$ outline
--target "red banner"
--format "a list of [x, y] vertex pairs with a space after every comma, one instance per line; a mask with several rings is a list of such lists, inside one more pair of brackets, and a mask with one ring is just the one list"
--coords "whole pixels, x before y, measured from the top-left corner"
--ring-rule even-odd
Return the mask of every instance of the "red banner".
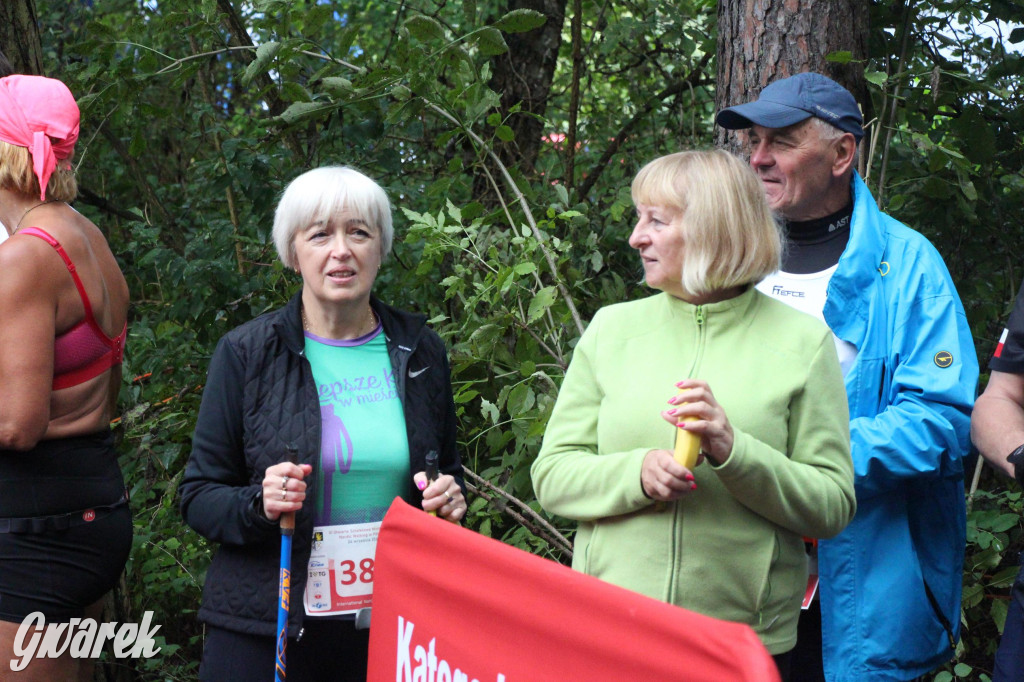
[[750, 627], [710, 618], [639, 595], [430, 516], [396, 499], [383, 521], [376, 552], [368, 682], [538, 682], [652, 680], [779, 682], [773, 660]]

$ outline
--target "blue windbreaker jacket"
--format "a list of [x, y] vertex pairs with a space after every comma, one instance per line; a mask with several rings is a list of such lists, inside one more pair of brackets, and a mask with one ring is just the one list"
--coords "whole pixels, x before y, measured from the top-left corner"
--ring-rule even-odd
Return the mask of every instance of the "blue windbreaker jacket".
[[836, 336], [856, 346], [859, 353], [845, 380], [849, 402], [852, 449], [858, 510], [854, 519], [840, 535], [819, 545], [820, 594], [823, 620], [823, 653], [826, 678], [831, 682], [909, 680], [928, 671], [952, 657], [959, 631], [966, 521], [963, 461], [969, 450], [969, 422], [977, 387], [978, 363], [965, 313], [946, 266], [937, 251], [923, 236], [878, 210], [863, 180], [854, 175], [854, 208], [849, 242], [829, 285], [823, 317]]

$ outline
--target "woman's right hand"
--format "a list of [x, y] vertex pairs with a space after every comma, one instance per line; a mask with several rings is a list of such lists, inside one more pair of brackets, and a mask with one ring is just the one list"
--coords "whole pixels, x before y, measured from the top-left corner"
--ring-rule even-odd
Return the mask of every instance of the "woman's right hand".
[[644, 493], [650, 498], [657, 501], [666, 502], [674, 501], [693, 491], [697, 488], [691, 471], [677, 462], [674, 458], [673, 453], [667, 450], [655, 449], [648, 452], [643, 461], [641, 473], [641, 482]]
[[266, 470], [262, 485], [263, 512], [265, 517], [272, 521], [277, 521], [282, 513], [298, 511], [306, 498], [307, 484], [303, 479], [312, 473], [312, 466], [308, 464], [295, 464], [284, 462], [270, 466]]

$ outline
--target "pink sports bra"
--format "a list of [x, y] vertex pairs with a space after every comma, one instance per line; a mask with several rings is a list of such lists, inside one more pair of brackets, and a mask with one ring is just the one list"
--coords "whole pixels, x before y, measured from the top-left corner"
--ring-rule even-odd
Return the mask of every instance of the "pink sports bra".
[[59, 242], [41, 228], [30, 227], [19, 230], [19, 234], [28, 234], [44, 240], [60, 255], [73, 279], [83, 304], [85, 318], [54, 340], [54, 368], [53, 391], [81, 384], [122, 363], [128, 322], [116, 338], [109, 338], [94, 318], [90, 302], [75, 266]]

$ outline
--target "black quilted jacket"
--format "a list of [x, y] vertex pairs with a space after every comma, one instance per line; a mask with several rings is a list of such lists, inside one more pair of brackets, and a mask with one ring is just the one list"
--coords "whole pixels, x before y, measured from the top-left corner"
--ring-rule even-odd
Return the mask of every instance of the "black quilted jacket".
[[[212, 625], [248, 634], [275, 636], [280, 545], [278, 524], [265, 519], [257, 509], [256, 500], [267, 467], [285, 460], [288, 445], [297, 447], [299, 463], [311, 463], [317, 476], [321, 441], [319, 401], [310, 366], [305, 358], [299, 292], [282, 308], [261, 316], [229, 332], [219, 342], [212, 359], [195, 430], [191, 455], [181, 485], [181, 511], [186, 522], [204, 537], [220, 544], [206, 576], [199, 618]], [[401, 312], [374, 299], [370, 302], [382, 323], [406, 419], [412, 472], [423, 471], [426, 454], [431, 450], [440, 452], [440, 470], [453, 475], [463, 486], [460, 461], [456, 448], [456, 428], [447, 352], [440, 338], [426, 327], [424, 316]], [[303, 621], [302, 601], [313, 526], [312, 514], [304, 508], [297, 513], [293, 550], [289, 636], [296, 637]], [[421, 496], [411, 481], [405, 499], [418, 506]]]

